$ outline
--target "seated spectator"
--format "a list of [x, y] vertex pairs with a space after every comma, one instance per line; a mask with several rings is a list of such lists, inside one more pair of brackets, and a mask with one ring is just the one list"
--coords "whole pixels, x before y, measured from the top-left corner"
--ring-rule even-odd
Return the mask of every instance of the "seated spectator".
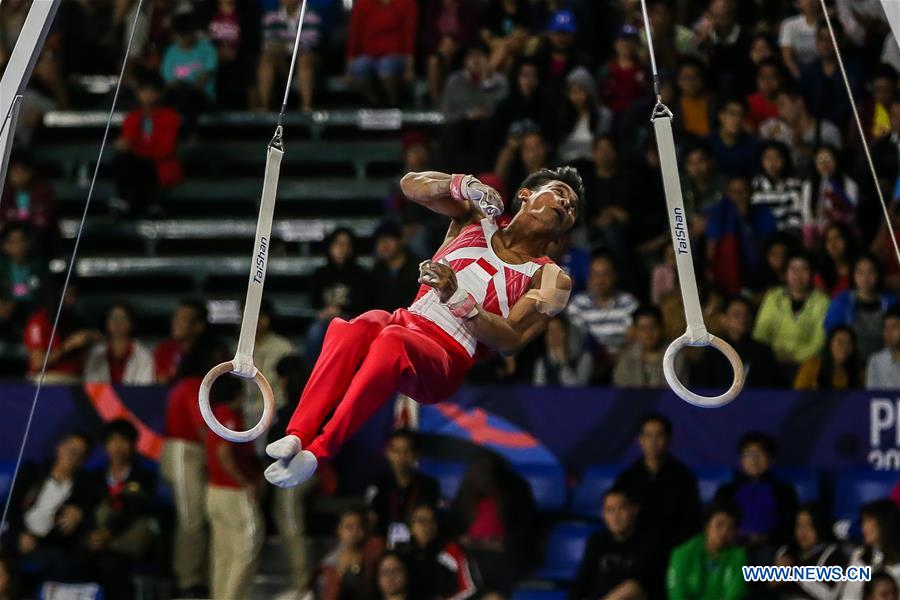
[[711, 77], [710, 86], [729, 94], [745, 95], [753, 77], [753, 53], [749, 50], [752, 46], [751, 34], [753, 30], [748, 25], [748, 21], [739, 19], [739, 11], [748, 8], [745, 3], [732, 0], [711, 0], [706, 14], [697, 23], [694, 28], [695, 38], [694, 43], [698, 46], [699, 54], [707, 60]]
[[[883, 571], [893, 579], [896, 585], [900, 585], [900, 509], [892, 500], [884, 499], [874, 501], [864, 505], [860, 509], [863, 544], [852, 552], [848, 562], [848, 566], [870, 566], [873, 571]], [[864, 582], [844, 582], [840, 597], [843, 600], [859, 600], [863, 598]]]
[[42, 300], [26, 322], [23, 336], [25, 348], [28, 354], [28, 377], [33, 379], [39, 376], [46, 358], [46, 372], [43, 383], [73, 384], [81, 381], [85, 356], [91, 346], [102, 339], [102, 334], [96, 330], [82, 327], [82, 320], [78, 311], [77, 281], [71, 279], [65, 294], [62, 298], [57, 330], [50, 347], [50, 339], [54, 318], [62, 295], [63, 281], [51, 279], [42, 291]]
[[[898, 72], [889, 65], [882, 63], [876, 68], [869, 81], [871, 96], [862, 100], [859, 107], [860, 117], [866, 139], [872, 147], [891, 133], [890, 107], [897, 96]], [[848, 133], [848, 146], [854, 150], [861, 150], [859, 135], [855, 128], [851, 127]], [[896, 46], [889, 35], [887, 39]]]
[[40, 246], [47, 255], [54, 254], [59, 242], [59, 229], [54, 189], [49, 183], [37, 174], [31, 157], [23, 152], [15, 152], [9, 161], [6, 181], [0, 203], [3, 208], [0, 212], [0, 228], [10, 223], [24, 222], [31, 226], [38, 235]]
[[882, 571], [877, 571], [872, 573], [871, 580], [866, 582], [863, 587], [863, 600], [896, 600], [900, 599], [900, 585], [889, 573]]
[[778, 230], [793, 233], [800, 233], [803, 223], [802, 182], [793, 176], [791, 159], [789, 149], [783, 143], [770, 141], [763, 144], [760, 155], [761, 172], [753, 178], [751, 204], [765, 206], [771, 211], [776, 220]]
[[781, 23], [779, 35], [779, 45], [781, 49], [784, 64], [795, 79], [800, 77], [802, 68], [816, 60], [816, 32], [818, 21], [820, 17], [820, 4], [815, 0], [796, 0], [795, 4], [800, 14], [786, 19]]
[[[834, 566], [843, 567], [846, 563], [846, 558], [839, 545], [835, 542], [831, 520], [823, 508], [814, 502], [800, 506], [794, 525], [794, 534], [791, 542], [782, 546], [776, 551], [774, 564], [779, 566], [790, 567], [798, 566], [803, 567], [809, 566], [828, 567]], [[827, 582], [801, 581], [803, 582], [770, 582], [769, 587], [774, 589], [778, 599], [788, 600], [799, 597], [810, 598], [814, 600], [827, 600], [835, 597], [839, 582]]]
[[668, 245], [662, 249], [662, 255], [661, 260], [654, 265], [651, 272], [650, 285], [650, 300], [651, 304], [658, 305], [675, 292], [678, 285], [677, 274], [677, 267], [674, 246]]
[[737, 447], [739, 462], [732, 482], [723, 485], [716, 491], [716, 501], [734, 502], [742, 514], [737, 524], [737, 536], [747, 550], [754, 564], [770, 564], [775, 546], [789, 539], [798, 503], [796, 493], [791, 485], [780, 480], [773, 476], [770, 469], [776, 450], [776, 442], [770, 435], [760, 432], [748, 432], [741, 437]]
[[812, 286], [812, 267], [809, 257], [803, 254], [795, 254], [787, 260], [785, 272], [785, 285], [770, 289], [764, 297], [757, 316], [753, 332], [753, 339], [772, 347], [777, 360], [783, 365], [786, 375], [793, 377], [799, 364], [819, 353], [824, 345], [824, 319], [828, 304], [828, 296]]
[[154, 350], [154, 361], [157, 383], [167, 385], [171, 383], [177, 372], [182, 358], [197, 340], [206, 333], [208, 326], [208, 312], [204, 302], [197, 300], [182, 300], [173, 312], [170, 322], [170, 338], [159, 343]]
[[159, 211], [159, 200], [156, 195], [158, 189], [172, 187], [181, 181], [183, 176], [181, 165], [176, 155], [181, 118], [175, 110], [160, 105], [162, 82], [153, 72], [140, 75], [137, 91], [140, 107], [128, 113], [123, 121], [121, 134], [116, 143], [117, 154], [114, 160], [113, 170], [115, 175], [118, 200], [111, 200], [110, 207], [114, 212], [133, 212], [139, 214], [151, 214]]
[[157, 482], [154, 474], [139, 464], [136, 449], [138, 431], [128, 420], [118, 419], [108, 423], [103, 435], [108, 462], [105, 467], [89, 472], [85, 478], [85, 489], [91, 509], [85, 514], [87, 535], [83, 539], [82, 557], [87, 570], [95, 575], [110, 598], [133, 598], [132, 569], [136, 562], [146, 558], [158, 536], [158, 528], [153, 511], [153, 501]]
[[[878, 257], [885, 268], [885, 287], [895, 293], [900, 293], [900, 264], [896, 261], [895, 247], [887, 223], [881, 223], [870, 246], [870, 251]], [[891, 202], [889, 206], [889, 216], [896, 240], [897, 245], [900, 245], [900, 196]]]
[[814, 150], [822, 144], [830, 145], [840, 150], [844, 146], [841, 131], [832, 122], [817, 119], [810, 114], [802, 94], [795, 90], [783, 89], [776, 93], [775, 100], [779, 115], [777, 119], [769, 119], [760, 124], [759, 135], [761, 139], [779, 141], [790, 147], [794, 171], [801, 176], [809, 174], [813, 166]]
[[[205, 438], [206, 461], [209, 480], [206, 491], [206, 513], [209, 520], [211, 544], [211, 598], [248, 598], [264, 540], [265, 525], [260, 507], [260, 501], [265, 488], [260, 466], [252, 445], [228, 442], [212, 431], [207, 431]], [[214, 415], [223, 426], [236, 431], [245, 430], [241, 410], [243, 386], [240, 380], [227, 376], [217, 381], [210, 393], [210, 400]]]
[[[274, 331], [274, 322], [278, 316], [271, 302], [263, 298], [259, 313], [253, 354], [254, 364], [270, 383], [278, 379], [277, 366], [281, 359], [297, 352], [292, 341]], [[246, 402], [243, 406], [244, 415], [248, 420], [256, 418], [262, 414], [262, 405], [254, 382], [249, 386], [251, 398], [255, 398], [249, 406]], [[277, 409], [294, 402], [295, 398], [286, 398], [283, 388], [272, 386]]]
[[614, 43], [614, 54], [607, 64], [602, 69], [599, 77], [602, 101], [616, 116], [624, 113], [635, 101], [646, 93], [648, 86], [648, 77], [639, 56], [640, 46], [640, 35], [638, 30], [630, 25], [625, 25], [620, 29]]
[[451, 508], [451, 514], [459, 520], [458, 527], [461, 532], [460, 541], [469, 559], [480, 574], [485, 589], [500, 590], [507, 595], [522, 575], [535, 567], [536, 550], [533, 537], [536, 512], [530, 486], [511, 467], [504, 459], [488, 451], [482, 451], [470, 462]]
[[191, 12], [179, 12], [172, 17], [172, 29], [174, 36], [174, 42], [165, 52], [161, 66], [161, 73], [167, 87], [167, 92], [178, 112], [185, 116], [192, 129], [200, 112], [215, 103], [216, 80], [218, 65], [218, 57], [216, 49], [208, 39], [200, 35], [196, 15]]
[[[488, 59], [488, 48], [482, 44], [474, 44], [465, 50], [463, 66], [448, 78], [440, 108], [447, 124], [444, 129], [445, 141], [445, 152], [451, 155], [458, 154], [464, 155], [453, 159], [469, 167], [458, 171], [480, 171], [493, 161], [486, 154], [494, 148], [492, 117], [499, 102], [508, 95], [508, 81], [502, 73], [494, 71]], [[463, 158], [467, 152], [472, 158]]]
[[581, 351], [580, 335], [573, 331], [573, 326], [561, 315], [552, 319], [548, 324], [544, 337], [545, 353], [537, 359], [534, 370], [533, 385], [538, 386], [580, 387], [589, 385], [593, 371], [593, 362], [590, 354]]
[[398, 553], [410, 570], [409, 593], [410, 598], [455, 599], [463, 600], [473, 595], [476, 590], [476, 584], [465, 554], [460, 546], [452, 541], [447, 542], [440, 536], [438, 517], [436, 509], [433, 505], [424, 504], [414, 507], [410, 514], [409, 528], [410, 534], [409, 542], [398, 547]]
[[575, 243], [574, 236], [571, 230], [547, 247], [547, 255], [572, 279], [572, 290], [577, 293], [585, 289], [589, 276], [591, 256], [583, 246]]
[[658, 413], [650, 413], [642, 419], [637, 440], [642, 456], [617, 476], [615, 487], [624, 490], [630, 499], [637, 503], [640, 508], [640, 521], [643, 528], [656, 534], [663, 548], [667, 551], [687, 539], [696, 532], [700, 525], [701, 507], [696, 476], [687, 466], [671, 454], [669, 450], [672, 437], [672, 425], [668, 418]]
[[587, 291], [574, 295], [568, 305], [566, 311], [570, 320], [588, 334], [591, 340], [603, 353], [613, 356], [617, 355], [625, 345], [633, 314], [638, 308], [638, 303], [635, 297], [627, 292], [617, 289], [617, 268], [610, 256], [599, 254], [592, 258]]
[[46, 261], [36, 257], [30, 228], [26, 223], [14, 222], [5, 226], [0, 233], [2, 240], [0, 256], [0, 339], [12, 342], [21, 339], [22, 329], [29, 315], [39, 303], [44, 286], [48, 283], [49, 271]]
[[829, 297], [833, 297], [851, 287], [853, 278], [853, 268], [857, 253], [857, 243], [856, 236], [850, 226], [836, 222], [828, 225], [823, 234], [817, 256], [819, 265], [814, 280], [814, 285], [827, 293]]
[[343, 227], [338, 227], [332, 231], [326, 241], [327, 247], [327, 264], [319, 268], [313, 273], [310, 283], [311, 306], [318, 311], [317, 318], [308, 330], [305, 350], [307, 364], [315, 364], [329, 324], [336, 317], [351, 318], [361, 313], [371, 305], [370, 274], [358, 264], [355, 253], [355, 236], [351, 230]]
[[[815, 58], [808, 64], [801, 68], [798, 85], [805, 98], [813, 116], [835, 123], [842, 130], [846, 130], [851, 114], [851, 107], [828, 27], [824, 21], [819, 21], [815, 33]], [[854, 53], [847, 52], [844, 58], [844, 68], [854, 97], [859, 95], [861, 72]], [[839, 22], [831, 24], [839, 47], [844, 45], [842, 27]]]
[[[276, 97], [281, 100], [281, 84], [288, 75], [301, 11], [301, 0], [280, 0], [278, 6], [264, 13], [262, 19], [263, 44], [257, 69], [256, 91], [258, 106], [261, 110], [270, 110], [273, 85], [279, 83]], [[332, 2], [328, 0], [316, 0], [307, 4], [297, 59], [295, 84], [300, 96], [300, 110], [312, 111], [316, 77], [315, 71], [330, 15]]]
[[895, 390], [900, 389], [900, 310], [896, 306], [885, 312], [883, 322], [883, 333], [884, 347], [870, 356], [866, 369], [866, 389], [873, 390]]
[[794, 382], [794, 390], [852, 390], [861, 388], [861, 363], [857, 346], [856, 335], [851, 327], [840, 325], [833, 328], [828, 332], [821, 356], [811, 357], [801, 365]]
[[[697, 49], [694, 31], [676, 21], [676, 5], [670, 0], [649, 0], [648, 5], [648, 13], [657, 63], [661, 72], [673, 72], [677, 67], [679, 59], [688, 55], [697, 55]], [[646, 35], [642, 33], [641, 37], [642, 45], [642, 53], [646, 56]]]
[[[889, 188], [894, 186], [900, 171], [900, 160], [898, 156], [900, 152], [900, 98], [894, 98], [888, 107], [888, 114], [890, 129], [872, 148], [872, 157], [879, 176], [885, 181], [885, 185]], [[898, 196], [895, 189], [894, 197]]]
[[398, 308], [408, 306], [418, 290], [418, 263], [404, 242], [402, 229], [394, 222], [386, 221], [379, 225], [373, 236], [376, 261], [372, 273], [373, 280], [377, 282], [374, 291], [373, 308], [385, 310], [391, 312]]
[[776, 233], [768, 236], [763, 247], [762, 254], [763, 258], [755, 271], [750, 278], [749, 287], [754, 293], [753, 298], [755, 303], [759, 304], [765, 292], [773, 287], [784, 285], [785, 281], [787, 258], [792, 255], [797, 246], [796, 239], [788, 234]]
[[707, 138], [712, 131], [711, 118], [713, 110], [713, 99], [706, 86], [706, 72], [704, 63], [698, 58], [691, 56], [684, 58], [679, 62], [676, 75], [676, 84], [679, 96], [676, 109], [683, 118], [680, 126], [686, 134], [699, 138]]
[[368, 102], [378, 104], [380, 99], [372, 80], [377, 75], [389, 106], [395, 107], [399, 105], [402, 82], [412, 83], [414, 76], [414, 58], [418, 11], [417, 3], [413, 0], [357, 0], [352, 7], [347, 53], [349, 79], [362, 91]]
[[747, 286], [748, 280], [762, 265], [764, 260], [759, 243], [776, 231], [776, 219], [767, 205], [752, 203], [750, 182], [745, 177], [730, 177], [725, 194], [706, 211], [706, 249], [707, 267], [710, 281], [719, 292], [729, 295], [739, 294]]
[[531, 58], [527, 58], [518, 62], [514, 68], [510, 77], [510, 87], [509, 94], [497, 104], [493, 120], [495, 124], [495, 136], [498, 142], [508, 139], [514, 124], [530, 122], [536, 124], [540, 132], [546, 135], [551, 125], [547, 123], [552, 115], [551, 104], [547, 97], [543, 80], [537, 63]]
[[715, 502], [707, 510], [703, 532], [680, 545], [673, 551], [667, 571], [667, 590], [669, 598], [689, 598], [727, 600], [740, 600], [746, 593], [742, 567], [748, 564], [746, 551], [735, 545], [735, 532], [741, 517], [739, 509], [732, 504]]
[[840, 325], [851, 327], [855, 333], [858, 341], [860, 359], [864, 364], [870, 356], [882, 347], [882, 335], [884, 314], [897, 303], [897, 296], [882, 291], [881, 268], [876, 258], [865, 253], [853, 262], [851, 288], [836, 295], [832, 300], [825, 317], [825, 328], [827, 332]]
[[154, 366], [152, 354], [142, 343], [132, 337], [133, 313], [128, 305], [119, 303], [111, 306], [107, 313], [105, 322], [106, 340], [94, 345], [89, 351], [85, 365], [84, 378], [86, 382], [106, 383], [132, 385], [149, 385], [154, 383]]
[[561, 100], [564, 94], [566, 79], [569, 73], [574, 69], [580, 66], [590, 69], [592, 65], [591, 57], [581, 53], [576, 44], [576, 34], [578, 30], [575, 14], [572, 10], [564, 8], [556, 11], [550, 15], [549, 22], [543, 21], [539, 28], [546, 31], [534, 55], [547, 82], [552, 95]]
[[524, 54], [531, 39], [531, 34], [536, 33], [546, 25], [535, 21], [536, 15], [530, 13], [526, 4], [518, 0], [491, 0], [483, 4], [483, 14], [481, 20], [480, 38], [490, 49], [492, 67], [502, 71], [508, 69], [509, 65]]
[[815, 173], [804, 181], [802, 193], [803, 235], [805, 246], [812, 247], [820, 240], [829, 224], [834, 223], [853, 225], [859, 201], [859, 188], [856, 182], [842, 171], [839, 164], [837, 149], [823, 144], [815, 152]]
[[393, 432], [388, 439], [385, 454], [390, 470], [389, 474], [383, 477], [366, 491], [370, 510], [374, 517], [374, 531], [385, 538], [389, 547], [394, 547], [397, 543], [410, 541], [410, 533], [407, 527], [413, 508], [421, 503], [437, 507], [440, 497], [440, 489], [437, 481], [418, 470], [414, 435], [408, 430], [402, 429]]
[[707, 138], [713, 154], [716, 158], [720, 170], [726, 175], [741, 175], [749, 177], [753, 174], [755, 165], [758, 164], [759, 149], [757, 140], [743, 131], [743, 124], [746, 112], [742, 99], [729, 99], [722, 104], [718, 111], [718, 129]]
[[397, 553], [391, 551], [386, 553], [380, 558], [376, 567], [376, 580], [377, 596], [384, 600], [411, 600], [415, 598], [409, 585], [410, 577], [410, 569]]
[[238, 13], [237, 0], [217, 0], [217, 5], [207, 28], [208, 35], [217, 52], [218, 76], [216, 80], [216, 97], [222, 107], [246, 108], [246, 62], [243, 58], [242, 47], [246, 46], [249, 33], [241, 28], [242, 15]]
[[628, 226], [631, 216], [628, 209], [632, 183], [621, 163], [627, 162], [620, 159], [616, 143], [611, 135], [595, 137], [593, 144], [593, 165], [588, 165], [588, 169], [581, 170], [586, 190], [585, 222], [587, 223], [589, 239], [592, 247], [604, 249], [615, 257], [616, 261], [625, 264], [626, 258], [630, 253], [626, 239]]
[[86, 500], [83, 488], [83, 464], [91, 446], [90, 440], [83, 434], [75, 432], [63, 436], [56, 445], [53, 463], [45, 467], [26, 464], [19, 473], [9, 506], [8, 528], [1, 538], [3, 547], [16, 555], [23, 572], [29, 573], [36, 584], [43, 580], [66, 581], [78, 576], [78, 569], [73, 560], [80, 537], [84, 532]]
[[754, 132], [758, 130], [761, 124], [769, 119], [777, 119], [779, 115], [775, 100], [776, 95], [784, 86], [785, 76], [781, 65], [777, 60], [767, 59], [756, 66], [756, 91], [746, 98], [748, 109], [748, 121]]
[[607, 134], [612, 127], [612, 114], [609, 109], [598, 102], [596, 95], [596, 82], [585, 67], [576, 67], [566, 77], [567, 88], [565, 101], [562, 106], [558, 128], [557, 151], [559, 162], [570, 163], [580, 160], [591, 160], [593, 141], [595, 136]]
[[526, 119], [512, 124], [510, 128], [508, 137], [505, 145], [498, 155], [494, 168], [494, 174], [502, 179], [507, 190], [516, 190], [528, 175], [541, 169], [550, 167], [548, 143], [542, 134], [537, 123]]
[[444, 87], [448, 77], [458, 61], [460, 49], [468, 47], [477, 41], [479, 16], [477, 4], [471, 0], [442, 0], [437, 2], [428, 2], [423, 5], [422, 25], [423, 31], [419, 37], [424, 46], [423, 52], [426, 62], [426, 72], [429, 94], [433, 104], [438, 105], [444, 94]]
[[376, 579], [379, 574], [378, 569], [379, 560], [384, 553], [384, 543], [381, 538], [369, 536], [367, 532], [365, 511], [359, 509], [352, 509], [342, 512], [337, 527], [337, 546], [323, 558], [318, 569], [316, 585], [316, 597], [325, 600], [367, 600], [371, 598]]
[[[770, 347], [753, 339], [750, 334], [753, 322], [753, 306], [750, 301], [740, 296], [734, 296], [727, 302], [720, 320], [722, 331], [719, 336], [735, 349], [744, 364], [745, 388], [770, 388], [778, 385], [778, 371], [774, 355]], [[704, 348], [700, 358], [692, 369], [691, 381], [699, 387], [728, 389], [732, 382], [732, 375], [730, 366], [722, 354], [710, 348]]]
[[697, 143], [686, 148], [683, 154], [682, 192], [686, 211], [689, 218], [698, 212], [703, 212], [714, 204], [719, 201], [726, 187], [727, 180], [713, 165], [709, 147], [704, 143]]
[[569, 600], [592, 600], [598, 598], [642, 598], [657, 597], [662, 594], [663, 566], [655, 539], [648, 529], [638, 527], [639, 507], [624, 488], [614, 486], [605, 492], [603, 500], [603, 519], [606, 529], [592, 535], [587, 544], [575, 579], [568, 593]]
[[[635, 310], [632, 314], [634, 337], [635, 341], [620, 352], [616, 361], [612, 377], [613, 385], [623, 388], [659, 389], [667, 386], [663, 373], [662, 360], [664, 349], [662, 332], [663, 328], [662, 312], [656, 306], [644, 306]], [[676, 360], [676, 371], [680, 372], [679, 379], [684, 373], [684, 363], [680, 356]]]

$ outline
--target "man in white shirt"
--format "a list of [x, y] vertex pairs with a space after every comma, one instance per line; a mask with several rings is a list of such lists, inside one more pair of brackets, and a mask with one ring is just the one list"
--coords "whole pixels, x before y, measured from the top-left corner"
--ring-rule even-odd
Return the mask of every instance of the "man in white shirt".
[[800, 14], [786, 19], [782, 22], [779, 35], [779, 43], [782, 53], [783, 62], [794, 78], [799, 78], [801, 67], [812, 62], [816, 57], [816, 29], [820, 11], [819, 0], [796, 0], [796, 4]]
[[887, 311], [884, 317], [883, 332], [885, 347], [871, 356], [868, 362], [866, 372], [866, 389], [873, 390], [900, 390], [900, 308], [894, 307]]
[[90, 442], [84, 434], [70, 433], [59, 442], [56, 448], [54, 462], [47, 472], [26, 464], [22, 471], [10, 502], [9, 526], [3, 537], [3, 546], [15, 550], [23, 563], [40, 578], [63, 579], [67, 577], [72, 566], [72, 554], [84, 516], [84, 508], [79, 487], [81, 469], [90, 448]]

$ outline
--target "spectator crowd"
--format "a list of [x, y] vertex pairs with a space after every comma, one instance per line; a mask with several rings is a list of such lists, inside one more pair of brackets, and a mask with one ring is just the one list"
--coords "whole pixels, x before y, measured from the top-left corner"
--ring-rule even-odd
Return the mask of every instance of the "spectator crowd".
[[[142, 573], [166, 574], [183, 597], [247, 598], [268, 526], [278, 532], [290, 567], [291, 595], [333, 599], [505, 598], [541, 561], [540, 519], [527, 484], [506, 462], [488, 453], [474, 458], [454, 498], [442, 498], [437, 482], [416, 469], [416, 435], [395, 431], [385, 449], [387, 470], [360, 502], [336, 516], [328, 552], [311, 551], [304, 518], [309, 497], [335, 493], [334, 475], [326, 469], [300, 490], [266, 489], [254, 448], [227, 443], [205, 430], [197, 408], [197, 390], [209, 367], [231, 356], [229, 343], [210, 325], [206, 302], [186, 298], [172, 311], [168, 338], [141, 341], [141, 316], [124, 302], [108, 306], [102, 324], [86, 320], [77, 278], [67, 287], [53, 344], [47, 347], [63, 285], [48, 266], [62, 248], [53, 184], [41, 173], [30, 151], [42, 139], [41, 115], [55, 108], [79, 108], [71, 87], [76, 76], [114, 73], [133, 21], [137, 23], [126, 79], [132, 104], [122, 123], [110, 169], [117, 188], [107, 207], [117, 217], [163, 217], [162, 192], [185, 180], [177, 147], [197, 135], [200, 115], [220, 110], [272, 110], [280, 99], [301, 12], [299, 0], [156, 0], [152, 2], [66, 0], [41, 55], [22, 106], [0, 212], [0, 344], [24, 349], [29, 378], [47, 364], [47, 383], [101, 382], [169, 386], [166, 436], [158, 475], [137, 453], [139, 432], [126, 420], [109, 423], [102, 437], [102, 460], [84, 468], [96, 442], [76, 431], [61, 438], [49, 463], [23, 472], [11, 502], [10, 528], [1, 534], [0, 597], [16, 598], [46, 581], [99, 582], [109, 598], [131, 598]], [[900, 230], [900, 54], [877, 0], [832, 0], [828, 5], [879, 180], [872, 183], [819, 0], [647, 0], [661, 76], [660, 97], [672, 109], [685, 204], [704, 314], [711, 331], [733, 345], [745, 363], [748, 387], [808, 390], [900, 389], [900, 268], [874, 185], [883, 192], [893, 228]], [[624, 0], [310, 0], [305, 14], [290, 109], [307, 112], [329, 105], [328, 81], [341, 74], [360, 107], [430, 108], [443, 115], [440, 129], [403, 131], [402, 172], [433, 169], [474, 174], [500, 192], [513, 214], [516, 187], [532, 170], [565, 164], [577, 167], [587, 188], [579, 224], [553, 246], [551, 257], [571, 275], [575, 288], [567, 310], [552, 320], [543, 336], [514, 358], [490, 357], [471, 371], [470, 382], [664, 388], [661, 359], [666, 345], [686, 328], [665, 210], [659, 158], [648, 119], [654, 104], [640, 2]], [[859, 544], [835, 539], [825, 505], [799, 503], [793, 487], [773, 474], [774, 440], [750, 431], [738, 442], [735, 476], [703, 507], [694, 473], [667, 450], [674, 433], [665, 417], [649, 415], [637, 435], [642, 457], [623, 471], [601, 497], [603, 529], [590, 538], [569, 598], [737, 599], [746, 597], [884, 599], [900, 597], [900, 495], [861, 506]], [[374, 267], [359, 262], [360, 242], [350, 229], [335, 228], [325, 241], [327, 263], [311, 276], [308, 292], [315, 315], [302, 340], [280, 336], [275, 308], [264, 303], [257, 331], [255, 363], [274, 385], [282, 424], [288, 418], [332, 319], [407, 306], [417, 291], [418, 261], [433, 255], [446, 230], [446, 222], [403, 198], [397, 185], [385, 194], [384, 219], [373, 235]], [[756, 585], [743, 582], [742, 565], [872, 565], [870, 583]], [[675, 367], [693, 388], [730, 386], [731, 368], [717, 352], [696, 348], [682, 352]], [[223, 380], [211, 398], [218, 419], [236, 430], [259, 415], [242, 386]], [[0, 65], [8, 61], [30, 1], [7, 0], [0, 5]], [[174, 500], [163, 507], [156, 492], [160, 475]]]

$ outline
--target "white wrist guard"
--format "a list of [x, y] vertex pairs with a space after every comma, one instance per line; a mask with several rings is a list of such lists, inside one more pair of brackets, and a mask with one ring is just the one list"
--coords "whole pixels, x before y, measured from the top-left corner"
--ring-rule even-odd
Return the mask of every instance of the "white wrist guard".
[[476, 300], [472, 294], [460, 287], [459, 286], [452, 296], [444, 303], [453, 315], [459, 319], [468, 320], [476, 316], [478, 312]]

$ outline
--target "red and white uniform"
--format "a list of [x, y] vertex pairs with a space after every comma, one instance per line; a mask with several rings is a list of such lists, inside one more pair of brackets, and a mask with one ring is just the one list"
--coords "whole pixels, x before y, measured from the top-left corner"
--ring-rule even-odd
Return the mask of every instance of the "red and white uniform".
[[[423, 403], [435, 403], [446, 399], [456, 391], [478, 355], [483, 350], [461, 320], [453, 316], [431, 288], [423, 285], [410, 309], [399, 309], [391, 313], [379, 310], [369, 311], [349, 321], [335, 317], [329, 326], [318, 361], [313, 369], [296, 410], [287, 428], [287, 435], [295, 435], [320, 462], [331, 458], [346, 440], [381, 406], [399, 392]], [[494, 234], [509, 223], [509, 218], [501, 217], [496, 224], [487, 219], [464, 227], [459, 235], [436, 254], [432, 261], [448, 264], [454, 270], [459, 285], [472, 294], [485, 310], [505, 318], [518, 300], [530, 287], [533, 275], [551, 259], [544, 257], [522, 264], [504, 263], [493, 251], [490, 241]]]
[[[473, 295], [484, 310], [506, 318], [511, 308], [530, 287], [533, 276], [544, 265], [553, 261], [546, 256], [523, 264], [512, 264], [502, 261], [495, 253], [490, 241], [494, 234], [509, 223], [510, 219], [504, 216], [496, 224], [487, 219], [464, 228], [459, 235], [433, 257], [432, 261], [448, 264], [456, 274], [458, 285]], [[434, 322], [464, 347], [470, 356], [475, 356], [478, 343], [461, 320], [455, 317], [445, 305], [441, 304], [437, 292], [423, 284], [409, 310]]]

